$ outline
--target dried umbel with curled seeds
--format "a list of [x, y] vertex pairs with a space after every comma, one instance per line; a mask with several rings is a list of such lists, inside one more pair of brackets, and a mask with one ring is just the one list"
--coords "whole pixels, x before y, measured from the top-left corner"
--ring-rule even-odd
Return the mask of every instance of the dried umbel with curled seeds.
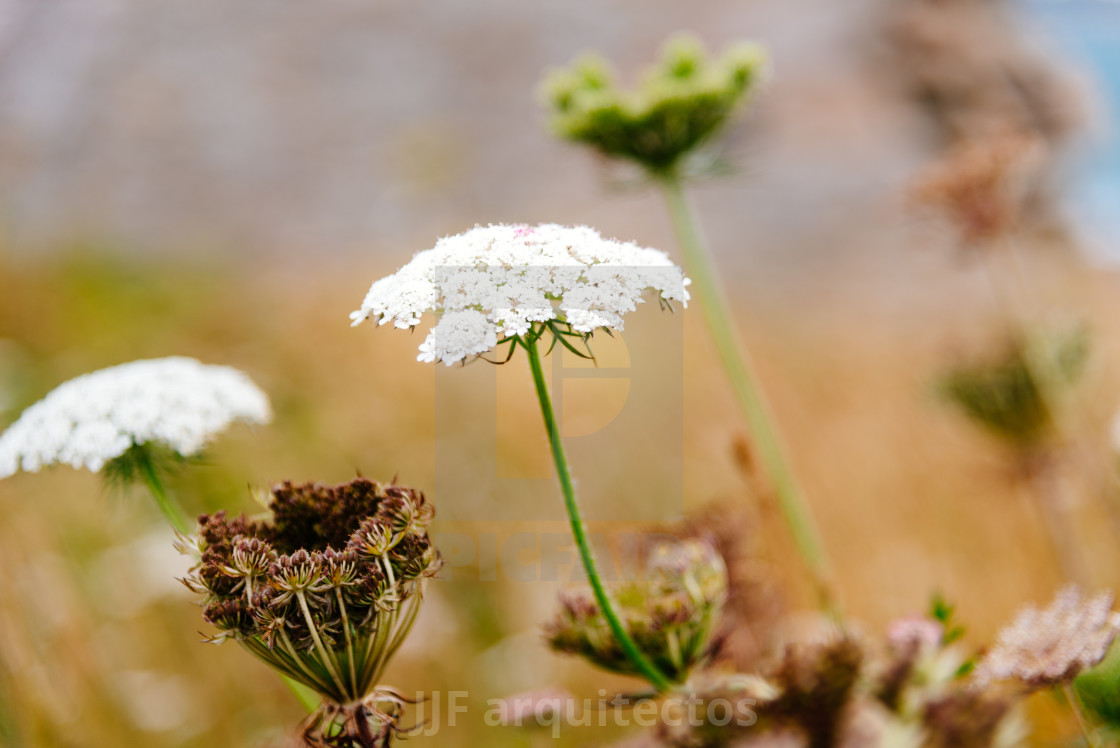
[[1041, 610], [1032, 606], [1023, 609], [1012, 623], [999, 632], [996, 643], [983, 658], [974, 672], [974, 681], [980, 688], [993, 681], [1016, 680], [1030, 691], [1071, 682], [1079, 673], [1096, 665], [1103, 660], [1120, 631], [1120, 614], [1112, 611], [1113, 597], [1110, 592], [1103, 592], [1090, 599], [1083, 599], [1079, 587], [1070, 585], [1061, 590], [1049, 607]]
[[[620, 618], [637, 645], [667, 677], [681, 682], [709, 653], [713, 632], [727, 595], [727, 573], [722, 559], [707, 541], [690, 540], [658, 546], [648, 559], [646, 573], [642, 579], [619, 585], [610, 592], [618, 606]], [[561, 611], [546, 628], [546, 637], [554, 650], [581, 656], [610, 671], [627, 674], [638, 674], [609, 628], [589, 589], [574, 589], [561, 594]]]
[[308, 719], [304, 736], [308, 746], [362, 746], [386, 744], [396, 727], [396, 717], [406, 701], [393, 691], [375, 686], [388, 662], [404, 640], [418, 613], [425, 581], [439, 570], [441, 560], [427, 533], [434, 511], [421, 492], [360, 478], [338, 486], [282, 484], [273, 490], [271, 521], [262, 522], [220, 513], [202, 516], [193, 542], [200, 559], [183, 582], [202, 597], [203, 617], [220, 630], [211, 641], [233, 640], [286, 676], [322, 694], [325, 704]]

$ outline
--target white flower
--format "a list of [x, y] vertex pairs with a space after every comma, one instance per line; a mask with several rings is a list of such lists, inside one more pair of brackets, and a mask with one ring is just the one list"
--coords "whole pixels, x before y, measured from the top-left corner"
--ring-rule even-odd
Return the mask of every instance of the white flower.
[[99, 472], [105, 463], [124, 454], [131, 446], [160, 442], [184, 457], [198, 453], [214, 436], [236, 421], [264, 424], [272, 417], [268, 398], [244, 373], [230, 367], [205, 365], [191, 358], [175, 357], [137, 361], [85, 374], [62, 384], [28, 409], [0, 437], [0, 479], [21, 470], [33, 472], [47, 465], [64, 464]]
[[1071, 681], [1083, 670], [1094, 667], [1102, 661], [1120, 632], [1120, 614], [1113, 612], [1113, 594], [1106, 591], [1086, 600], [1076, 585], [1071, 584], [1060, 590], [1051, 604], [1045, 609], [1027, 605], [1011, 623], [999, 631], [996, 642], [974, 670], [973, 678], [980, 688], [996, 680], [1015, 679], [1034, 689]]
[[662, 299], [687, 305], [689, 280], [664, 252], [604, 238], [591, 228], [544, 224], [536, 226], [516, 225], [490, 225], [441, 239], [433, 249], [421, 252], [398, 272], [373, 283], [360, 309], [350, 315], [355, 326], [368, 318], [404, 329], [415, 327], [426, 311], [443, 315], [420, 347], [419, 361], [453, 364], [494, 348], [502, 338], [526, 334], [534, 322], [558, 321], [570, 325], [573, 331], [588, 334], [599, 328], [623, 329], [623, 315], [636, 309], [647, 289], [659, 292]]

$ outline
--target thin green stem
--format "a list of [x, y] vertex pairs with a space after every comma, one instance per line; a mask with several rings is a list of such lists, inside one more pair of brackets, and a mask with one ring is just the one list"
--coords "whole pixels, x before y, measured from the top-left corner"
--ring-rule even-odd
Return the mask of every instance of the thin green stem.
[[334, 589], [339, 608], [346, 647], [348, 667], [352, 692], [356, 694], [359, 693], [357, 685], [356, 669], [354, 658], [354, 651], [349, 620], [342, 593], [341, 586]]
[[[193, 531], [180, 508], [171, 500], [164, 487], [153, 462], [146, 452], [142, 452], [137, 459], [139, 474], [153, 496], [162, 513], [176, 531], [185, 536]], [[310, 689], [287, 675], [282, 674], [281, 677], [291, 692], [308, 712], [314, 711], [318, 706], [319, 702], [317, 695]]]
[[841, 618], [829, 559], [810, 509], [791, 469], [765, 397], [757, 384], [747, 352], [739, 343], [739, 337], [691, 204], [684, 192], [680, 178], [674, 172], [658, 175], [667, 201], [671, 220], [685, 259], [685, 264], [719, 356], [732, 385], [750, 430], [762, 464], [771, 482], [777, 504], [811, 576], [820, 608], [837, 619]]
[[595, 598], [612, 632], [628, 658], [642, 675], [659, 691], [663, 692], [671, 689], [673, 685], [640, 650], [622, 624], [602, 583], [576, 499], [572, 479], [554, 413], [550, 395], [544, 376], [537, 344], [538, 338], [530, 334], [523, 341], [528, 357], [549, 441], [574, 539]]
[[243, 639], [241, 644], [280, 671], [280, 678], [308, 713], [315, 711], [319, 707], [320, 699], [315, 691], [302, 683], [297, 679], [308, 676], [302, 669], [298, 657], [285, 650], [271, 650], [262, 644], [251, 639]]
[[1068, 683], [1063, 683], [1062, 689], [1070, 704], [1080, 731], [1085, 739], [1089, 748], [1102, 748], [1103, 744], [1097, 735], [1095, 730], [1091, 728], [1083, 713], [1083, 705], [1073, 686]]
[[281, 678], [290, 691], [300, 703], [308, 713], [315, 711], [320, 704], [320, 698], [312, 689], [297, 681], [295, 678], [288, 675], [282, 674]]
[[344, 697], [348, 696], [357, 697], [348, 693], [336, 668], [330, 652], [324, 645], [319, 635], [318, 629], [311, 614], [303, 592], [297, 590], [296, 597], [314, 644], [319, 653], [323, 663], [338, 690], [339, 694]]
[[288, 655], [311, 681], [315, 683], [317, 688], [324, 693], [330, 690], [329, 684], [310, 668], [304, 660], [298, 653], [286, 632], [282, 629], [280, 630], [281, 646]]
[[146, 453], [142, 452], [137, 461], [141, 477], [151, 493], [162, 513], [176, 531], [184, 536], [189, 534], [192, 530], [182, 511], [169, 497], [163, 486], [153, 462]]

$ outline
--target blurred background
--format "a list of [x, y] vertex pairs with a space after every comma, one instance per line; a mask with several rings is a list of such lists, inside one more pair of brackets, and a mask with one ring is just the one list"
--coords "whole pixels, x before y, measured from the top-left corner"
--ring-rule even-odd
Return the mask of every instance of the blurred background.
[[[457, 2], [138, 0], [0, 0], [0, 427], [60, 382], [87, 371], [138, 358], [181, 354], [245, 369], [273, 396], [277, 419], [268, 428], [233, 430], [172, 487], [193, 511], [254, 510], [249, 489], [286, 479], [344, 481], [358, 472], [423, 488], [445, 514], [436, 531], [455, 538], [565, 532], [547, 473], [536, 491], [509, 496], [533, 522], [497, 522], [470, 459], [437, 460], [440, 429], [496, 378], [480, 365], [448, 373], [414, 361], [419, 336], [347, 325], [370, 284], [443, 236], [489, 221], [587, 223], [610, 235], [677, 252], [659, 196], [630, 174], [548, 136], [535, 89], [542, 72], [590, 49], [604, 54], [632, 81], [674, 31], [694, 31], [713, 51], [745, 38], [766, 44], [774, 64], [766, 90], [719, 144], [732, 173], [696, 184], [693, 192], [742, 328], [831, 551], [848, 613], [874, 633], [895, 617], [924, 610], [935, 589], [954, 602], [978, 646], [1025, 601], [1047, 599], [1063, 578], [1009, 451], [939, 399], [935, 384], [949, 366], [1002, 345], [1002, 313], [982, 264], [947, 223], [913, 208], [913, 182], [959, 142], [1014, 133], [1040, 145], [1041, 163], [1015, 243], [1038, 317], [1088, 329], [1092, 347], [1072, 411], [1078, 452], [1070, 510], [1083, 534], [1092, 586], [1115, 587], [1120, 578], [1110, 423], [1120, 401], [1120, 129], [1120, 5], [1104, 0], [853, 0]], [[176, 578], [186, 567], [147, 496], [107, 492], [94, 476], [62, 469], [0, 481], [0, 746], [281, 746], [301, 709], [275, 677], [235, 646], [201, 645], [202, 619]], [[629, 684], [547, 652], [538, 628], [551, 614], [559, 582], [517, 581], [472, 565], [469, 548], [450, 579], [435, 582], [410, 640], [386, 675], [402, 691], [469, 690], [470, 713], [420, 745], [525, 745], [526, 735], [482, 725], [485, 700], [558, 683], [582, 697]], [[573, 457], [585, 505], [643, 506], [646, 498], [627, 491], [627, 477], [668, 456], [681, 465], [671, 504], [695, 513], [714, 500], [746, 506], [753, 518], [740, 529], [770, 603], [795, 616], [810, 596], [752, 468], [744, 430], [697, 313], [677, 313], [667, 358], [675, 430], [637, 424], [618, 460]], [[462, 418], [463, 436], [496, 432], [497, 461], [548, 471], [546, 443], [523, 360], [499, 372], [498, 425]], [[664, 321], [649, 304], [601, 354], [627, 364], [659, 356]], [[611, 388], [583, 388], [564, 402], [573, 424], [617, 405]], [[1036, 701], [1040, 745], [1068, 729], [1055, 702]], [[608, 743], [618, 735], [577, 729], [563, 739], [571, 745]], [[592, 529], [614, 535], [637, 526], [601, 521]]]

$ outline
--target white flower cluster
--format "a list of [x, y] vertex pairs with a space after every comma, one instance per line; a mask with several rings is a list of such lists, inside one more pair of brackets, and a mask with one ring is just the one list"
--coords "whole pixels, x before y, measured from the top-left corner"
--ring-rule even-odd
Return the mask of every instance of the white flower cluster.
[[1084, 599], [1079, 588], [1071, 584], [1060, 590], [1051, 605], [1044, 609], [1028, 606], [1021, 611], [1012, 623], [1000, 631], [995, 644], [977, 666], [972, 676], [981, 687], [992, 681], [1015, 679], [1035, 689], [1071, 680], [1080, 672], [1101, 662], [1120, 632], [1120, 615], [1112, 611], [1113, 597], [1110, 592], [1103, 592], [1092, 598]]
[[502, 338], [525, 334], [535, 322], [557, 321], [567, 323], [575, 332], [590, 333], [599, 328], [622, 330], [624, 314], [635, 310], [646, 290], [656, 290], [664, 300], [687, 303], [689, 281], [664, 252], [601, 237], [593, 228], [546, 225], [490, 225], [441, 239], [433, 249], [421, 252], [397, 273], [373, 283], [360, 309], [350, 316], [355, 325], [369, 318], [407, 330], [417, 325], [426, 311], [443, 315], [420, 347], [419, 361], [452, 364], [493, 349]]
[[243, 373], [230, 367], [205, 365], [191, 358], [175, 357], [137, 361], [85, 374], [62, 384], [28, 409], [0, 437], [0, 479], [21, 470], [33, 472], [46, 465], [65, 464], [98, 472], [105, 463], [125, 453], [131, 446], [159, 442], [185, 457], [198, 453], [214, 436], [236, 421], [264, 424], [272, 417], [268, 397]]

